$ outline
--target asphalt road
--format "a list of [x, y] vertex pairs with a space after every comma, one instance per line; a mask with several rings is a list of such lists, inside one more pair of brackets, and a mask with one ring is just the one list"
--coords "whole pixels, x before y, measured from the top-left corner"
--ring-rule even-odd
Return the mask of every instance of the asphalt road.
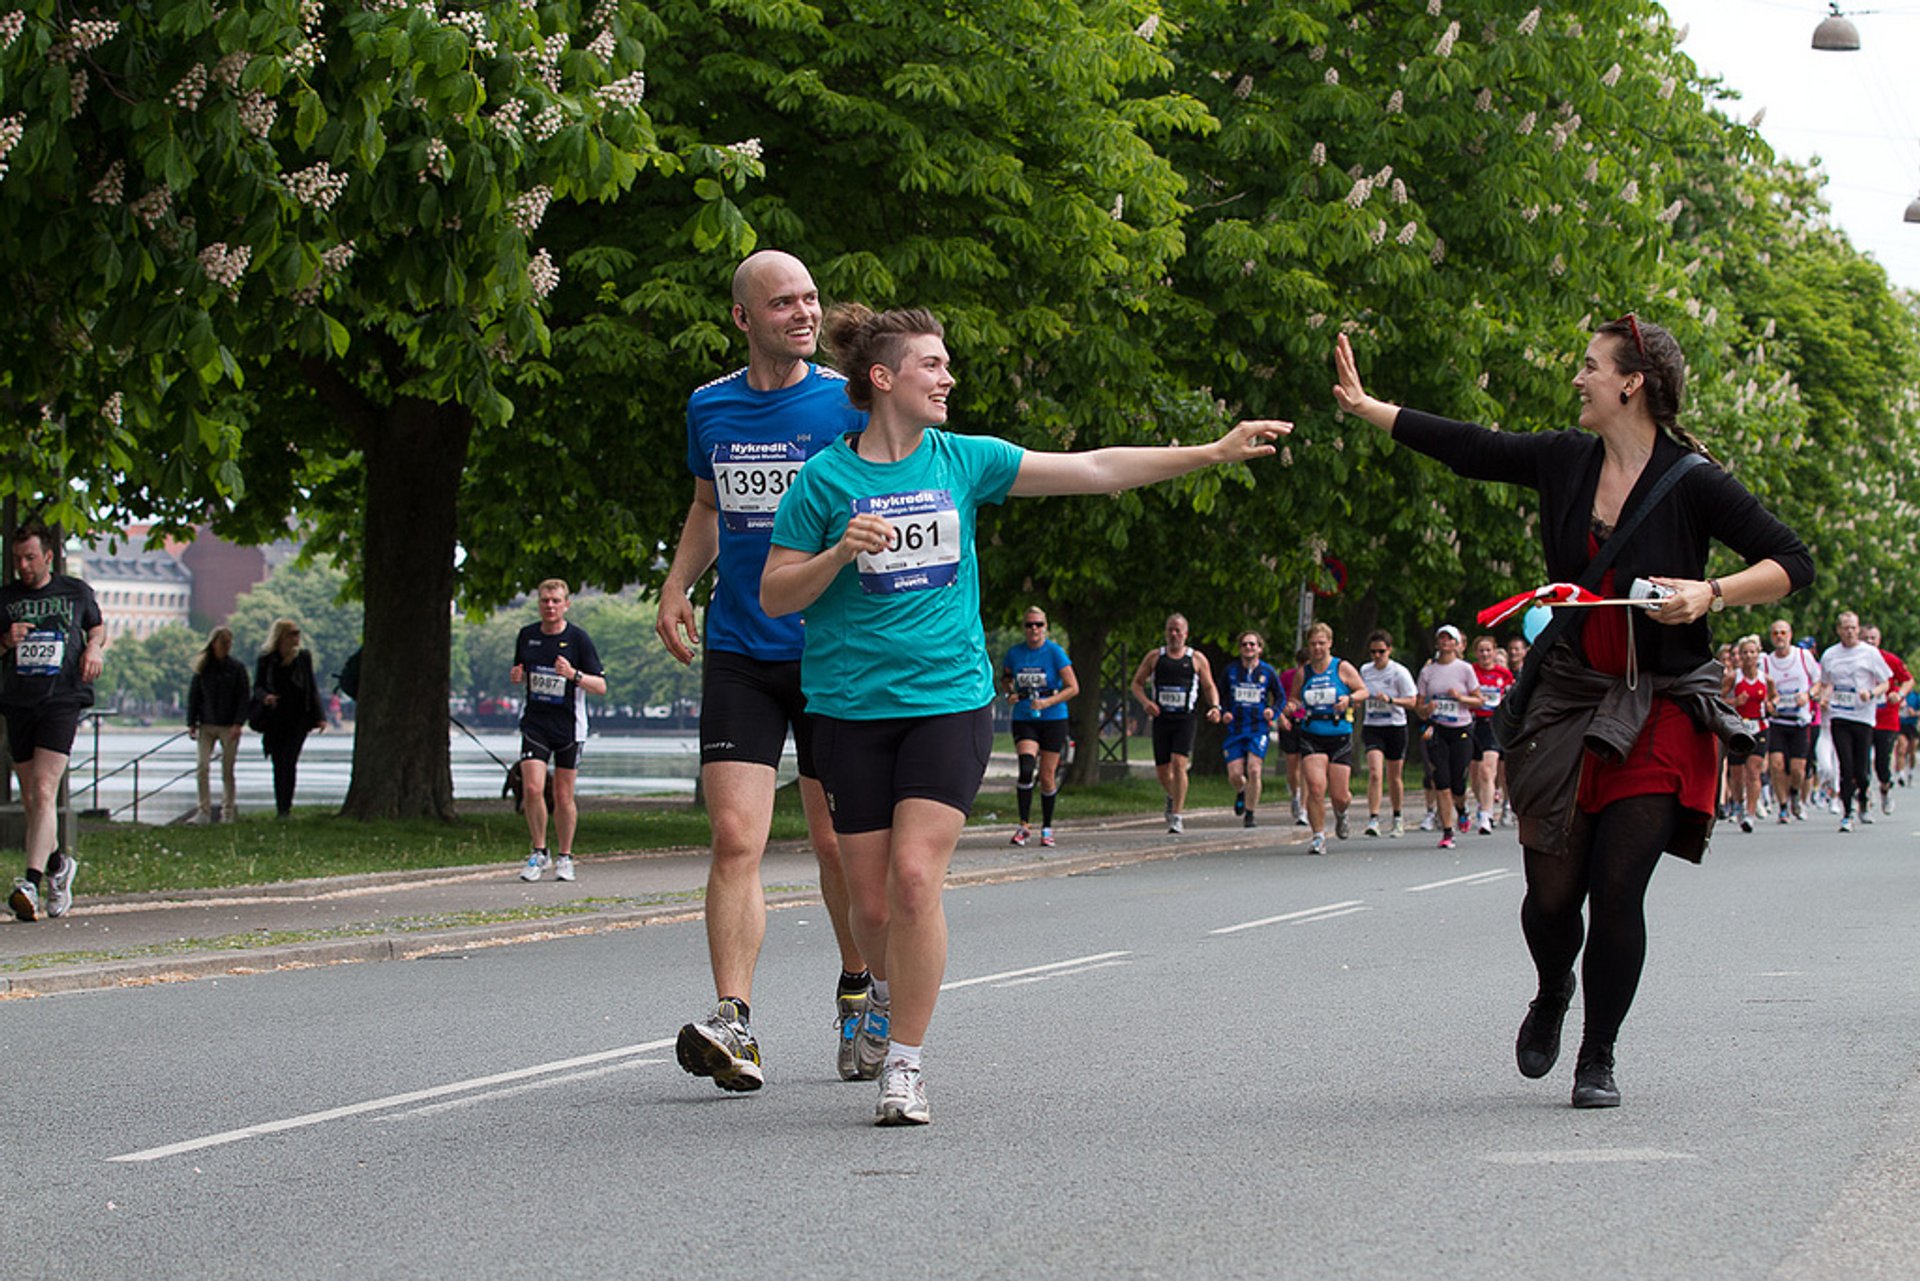
[[873, 1085], [837, 1081], [830, 1072], [832, 945], [817, 907], [773, 912], [754, 1003], [770, 1084], [755, 1096], [729, 1096], [677, 1069], [670, 1040], [708, 1002], [703, 932], [690, 920], [382, 965], [344, 965], [0, 1002], [0, 1054], [14, 1107], [0, 1168], [4, 1277], [448, 1277], [599, 1276], [1848, 1278], [1920, 1275], [1920, 824], [1897, 816], [1848, 838], [1821, 823], [1721, 836], [1701, 869], [1668, 860], [1654, 880], [1648, 974], [1620, 1045], [1621, 1109], [1581, 1113], [1566, 1107], [1572, 1055], [1544, 1082], [1518, 1077], [1510, 1044], [1532, 984], [1517, 925], [1519, 853], [1505, 834], [1442, 852], [1422, 842], [1348, 842], [1327, 859], [1270, 846], [949, 891], [952, 962], [927, 1054], [933, 1126], [873, 1129]]

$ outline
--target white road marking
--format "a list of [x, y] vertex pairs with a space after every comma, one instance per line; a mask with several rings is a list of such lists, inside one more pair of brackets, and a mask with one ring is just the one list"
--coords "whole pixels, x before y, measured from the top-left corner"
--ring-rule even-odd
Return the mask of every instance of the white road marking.
[[997, 983], [1030, 975], [1047, 973], [1128, 956], [1130, 951], [1114, 951], [967, 979], [948, 982], [942, 985], [941, 991], [949, 991], [982, 984]]
[[1345, 915], [1350, 910], [1366, 910], [1361, 900], [1350, 900], [1210, 930], [1211, 935], [1224, 935], [1255, 928], [1293, 921], [1328, 919], [1333, 915]]
[[1021, 977], [995, 984], [996, 988], [1002, 988], [1048, 981], [1060, 977], [1066, 977], [1085, 973], [1095, 970], [1118, 966], [1129, 965], [1133, 962], [1123, 959], [1113, 959], [1077, 967]]
[[1667, 1151], [1654, 1148], [1625, 1148], [1621, 1149], [1581, 1149], [1499, 1152], [1486, 1154], [1482, 1159], [1495, 1164], [1525, 1166], [1564, 1164], [1599, 1164], [1665, 1161], [1687, 1161], [1700, 1159], [1697, 1154]]
[[676, 1040], [669, 1038], [487, 1076], [344, 1106], [277, 1121], [265, 1122], [213, 1135], [108, 1158], [116, 1162], [146, 1162], [267, 1135], [484, 1088], [608, 1062], [674, 1046]]
[[604, 1076], [641, 1066], [663, 1064], [666, 1059], [632, 1058], [605, 1066], [526, 1082], [516, 1085], [431, 1104], [392, 1114], [382, 1120], [424, 1117], [480, 1103], [492, 1101], [568, 1083]]
[[1414, 893], [1465, 884], [1485, 884], [1519, 875], [1510, 869], [1498, 868], [1407, 888], [1405, 892]]

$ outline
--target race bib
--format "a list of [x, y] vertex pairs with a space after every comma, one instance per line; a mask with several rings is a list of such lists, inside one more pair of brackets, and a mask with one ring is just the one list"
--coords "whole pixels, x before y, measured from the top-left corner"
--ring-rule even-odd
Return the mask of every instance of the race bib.
[[1501, 689], [1497, 686], [1483, 686], [1479, 687], [1483, 698], [1482, 711], [1490, 711], [1497, 707], [1501, 699]]
[[771, 531], [777, 509], [805, 460], [801, 447], [791, 442], [741, 442], [716, 445], [711, 457], [716, 495], [725, 527], [731, 532]]
[[1749, 734], [1757, 737], [1761, 733], [1762, 726], [1759, 720], [1751, 718], [1742, 718], [1741, 724], [1744, 731]]
[[1257, 683], [1235, 683], [1231, 690], [1233, 702], [1239, 707], [1249, 709], [1258, 708], [1264, 701], [1265, 685]]
[[1049, 680], [1046, 671], [1032, 669], [1015, 672], [1015, 686], [1024, 699], [1031, 699], [1045, 695], [1049, 689]]
[[1337, 699], [1337, 695], [1331, 686], [1321, 685], [1307, 688], [1303, 691], [1302, 700], [1308, 707], [1320, 709], [1331, 708]]
[[1456, 699], [1448, 697], [1437, 697], [1432, 700], [1433, 715], [1436, 719], [1443, 718], [1457, 718], [1460, 714], [1460, 704]]
[[1860, 706], [1858, 696], [1854, 690], [1837, 688], [1832, 691], [1831, 700], [1832, 706], [1837, 710], [1855, 710]]
[[1386, 695], [1370, 695], [1366, 701], [1366, 715], [1368, 720], [1379, 722], [1390, 720], [1393, 709], [1393, 705], [1390, 697]]
[[1180, 713], [1188, 710], [1190, 690], [1184, 688], [1171, 688], [1158, 691], [1155, 700], [1164, 712]]
[[56, 677], [63, 668], [67, 636], [65, 632], [57, 629], [37, 629], [32, 631], [15, 647], [16, 671], [19, 675], [37, 677]]
[[535, 667], [528, 672], [529, 695], [532, 701], [547, 704], [561, 704], [567, 702], [568, 682], [550, 667]]
[[961, 555], [959, 513], [948, 490], [940, 489], [856, 499], [852, 505], [854, 514], [874, 514], [884, 518], [893, 526], [888, 548], [876, 554], [861, 553], [855, 560], [862, 589], [869, 594], [886, 595], [948, 587], [956, 583]]

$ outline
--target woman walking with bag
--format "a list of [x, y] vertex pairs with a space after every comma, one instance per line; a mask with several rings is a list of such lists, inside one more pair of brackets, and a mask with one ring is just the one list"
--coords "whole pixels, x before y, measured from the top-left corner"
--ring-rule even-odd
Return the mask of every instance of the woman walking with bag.
[[302, 648], [300, 624], [284, 617], [273, 623], [267, 644], [257, 660], [254, 688], [254, 709], [248, 724], [262, 734], [263, 750], [272, 762], [277, 816], [284, 819], [290, 814], [296, 781], [297, 765], [307, 734], [324, 730], [325, 722], [310, 652]]
[[[1643, 607], [1562, 608], [1538, 639], [1500, 717], [1528, 884], [1520, 918], [1540, 985], [1520, 1028], [1515, 1053], [1523, 1076], [1544, 1077], [1558, 1058], [1562, 1022], [1575, 988], [1574, 961], [1582, 959], [1586, 1020], [1571, 1099], [1575, 1107], [1618, 1106], [1613, 1047], [1636, 990], [1646, 953], [1645, 892], [1662, 851], [1699, 862], [1713, 826], [1718, 758], [1715, 736], [1739, 742], [1745, 731], [1718, 697], [1720, 678], [1704, 616], [1727, 606], [1772, 602], [1811, 583], [1815, 567], [1802, 541], [1705, 453], [1677, 421], [1684, 388], [1684, 357], [1668, 331], [1630, 315], [1598, 327], [1572, 382], [1580, 397], [1579, 431], [1496, 432], [1379, 401], [1364, 392], [1347, 337], [1336, 340], [1337, 404], [1469, 478], [1531, 486], [1539, 491], [1546, 575], [1613, 598], [1640, 579], [1667, 593]], [[1710, 539], [1731, 547], [1749, 567], [1721, 580], [1705, 578]]]

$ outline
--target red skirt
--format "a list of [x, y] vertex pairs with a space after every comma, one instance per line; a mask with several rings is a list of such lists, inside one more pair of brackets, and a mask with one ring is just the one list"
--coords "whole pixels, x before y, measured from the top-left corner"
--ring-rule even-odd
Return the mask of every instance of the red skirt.
[[[1588, 750], [1584, 758], [1576, 803], [1583, 813], [1596, 814], [1615, 801], [1645, 795], [1678, 795], [1683, 808], [1710, 815], [1717, 805], [1719, 757], [1717, 739], [1668, 698], [1655, 696], [1649, 718], [1625, 759], [1615, 764]], [[1629, 607], [1602, 607], [1589, 611], [1581, 638], [1589, 664], [1597, 671], [1624, 677], [1627, 669]], [[1617, 593], [1612, 569], [1604, 575], [1600, 593], [1609, 598]]]

